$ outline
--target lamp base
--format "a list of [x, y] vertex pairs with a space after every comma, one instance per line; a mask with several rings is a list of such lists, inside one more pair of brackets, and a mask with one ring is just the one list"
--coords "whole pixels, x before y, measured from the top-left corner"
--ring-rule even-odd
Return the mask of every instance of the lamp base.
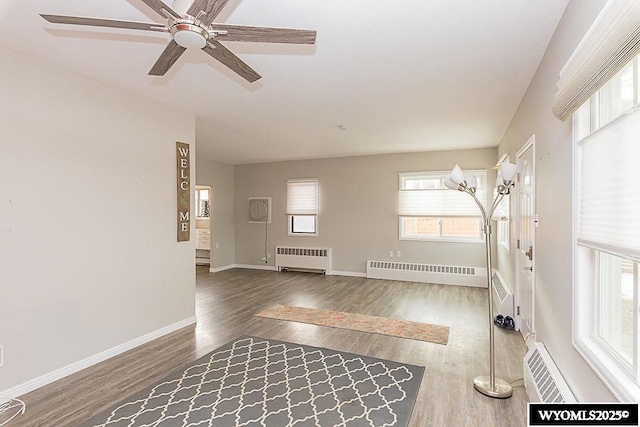
[[491, 385], [490, 376], [479, 376], [474, 379], [474, 388], [479, 392], [487, 396], [494, 398], [506, 399], [512, 396], [513, 390], [511, 385], [505, 381], [495, 377], [494, 386], [492, 390]]

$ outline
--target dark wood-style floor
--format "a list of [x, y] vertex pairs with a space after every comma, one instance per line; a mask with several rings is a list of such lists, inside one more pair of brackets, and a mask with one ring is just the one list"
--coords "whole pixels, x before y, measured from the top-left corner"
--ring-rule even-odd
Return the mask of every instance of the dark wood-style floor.
[[[289, 272], [285, 273], [250, 270], [232, 270], [211, 274], [206, 267], [197, 267], [197, 325], [185, 328], [22, 396], [27, 406], [26, 414], [9, 424], [19, 426], [74, 426], [138, 390], [156, 382], [169, 373], [241, 335], [250, 335], [322, 347], [425, 366], [425, 373], [411, 419], [410, 426], [526, 426], [526, 396], [523, 387], [515, 387], [513, 397], [505, 400], [488, 398], [475, 391], [472, 383], [475, 376], [488, 374], [488, 323], [486, 290], [466, 287], [435, 285]], [[255, 317], [255, 313], [274, 304], [286, 304], [383, 316], [450, 326], [450, 340], [447, 346], [386, 336]], [[510, 382], [521, 379], [525, 347], [519, 333], [496, 329], [497, 375]]]

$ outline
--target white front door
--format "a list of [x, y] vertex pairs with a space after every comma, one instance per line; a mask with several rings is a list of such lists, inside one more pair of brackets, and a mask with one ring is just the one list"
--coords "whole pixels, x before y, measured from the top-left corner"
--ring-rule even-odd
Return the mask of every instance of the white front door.
[[518, 327], [527, 344], [533, 340], [532, 334], [534, 330], [535, 262], [535, 229], [536, 225], [535, 202], [535, 165], [534, 160], [535, 136], [532, 136], [517, 154], [518, 178], [516, 185], [517, 200], [516, 211], [516, 246], [517, 250], [516, 259], [517, 318]]

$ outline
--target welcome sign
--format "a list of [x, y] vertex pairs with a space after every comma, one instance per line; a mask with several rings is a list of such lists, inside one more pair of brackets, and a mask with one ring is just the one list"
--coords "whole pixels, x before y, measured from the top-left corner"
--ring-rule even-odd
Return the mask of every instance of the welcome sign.
[[190, 209], [191, 205], [190, 196], [190, 166], [189, 145], [185, 143], [176, 142], [177, 176], [177, 242], [190, 241]]

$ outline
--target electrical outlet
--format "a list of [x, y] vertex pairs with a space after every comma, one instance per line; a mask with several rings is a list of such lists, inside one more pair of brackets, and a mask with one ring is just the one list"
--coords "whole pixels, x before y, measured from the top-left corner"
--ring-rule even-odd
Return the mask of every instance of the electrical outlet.
[[0, 346], [0, 368], [4, 366], [4, 361], [3, 346]]
[[392, 258], [394, 256], [393, 251], [389, 251], [388, 254], [389, 257]]
[[401, 256], [401, 251], [397, 250], [399, 251], [396, 251], [396, 255], [399, 259]]
[[219, 243], [216, 243], [215, 246], [216, 249], [219, 249]]
[[268, 253], [267, 256], [268, 259], [271, 259], [272, 258], [272, 254], [270, 253]]

